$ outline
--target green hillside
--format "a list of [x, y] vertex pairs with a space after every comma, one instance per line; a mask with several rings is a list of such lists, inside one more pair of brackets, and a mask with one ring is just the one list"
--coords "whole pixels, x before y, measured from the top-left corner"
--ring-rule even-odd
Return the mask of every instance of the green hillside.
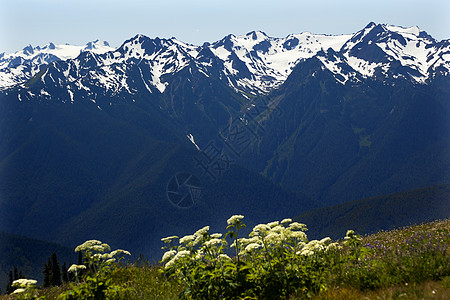
[[42, 272], [44, 263], [46, 263], [49, 257], [55, 252], [61, 265], [65, 262], [68, 266], [72, 263], [76, 263], [77, 255], [72, 249], [59, 244], [26, 237], [7, 233], [0, 230], [0, 287], [4, 293], [8, 278], [9, 271], [12, 270], [16, 267], [28, 278], [33, 278], [38, 280], [41, 282], [43, 278]]
[[347, 202], [334, 206], [312, 210], [295, 218], [299, 222], [307, 224], [309, 229], [308, 236], [313, 237], [318, 237], [329, 236], [333, 238], [342, 238], [348, 229], [352, 229], [362, 234], [367, 234], [382, 230], [387, 230], [398, 227], [411, 225], [438, 219], [448, 218], [450, 215], [450, 184], [445, 184], [407, 191], [371, 198]]
[[[124, 104], [117, 104], [108, 109], [102, 110], [82, 104], [67, 106], [56, 103], [40, 104], [15, 102], [12, 98], [5, 97], [0, 106], [0, 133], [4, 138], [0, 142], [0, 229], [12, 233], [60, 243], [71, 247], [89, 239], [95, 238], [108, 241], [112, 247], [123, 248], [138, 254], [145, 254], [150, 260], [160, 255], [160, 239], [174, 231], [186, 233], [206, 223], [214, 226], [223, 223], [230, 214], [241, 211], [256, 223], [288, 215], [290, 211], [305, 212], [311, 208], [309, 199], [304, 199], [286, 191], [257, 173], [239, 166], [236, 157], [229, 162], [221, 161], [221, 170], [215, 183], [197, 166], [194, 158], [204, 158], [186, 138], [171, 132], [174, 125], [161, 117], [157, 111]], [[201, 197], [193, 207], [181, 209], [168, 202], [167, 189], [169, 180], [180, 171], [198, 176], [201, 183]]]

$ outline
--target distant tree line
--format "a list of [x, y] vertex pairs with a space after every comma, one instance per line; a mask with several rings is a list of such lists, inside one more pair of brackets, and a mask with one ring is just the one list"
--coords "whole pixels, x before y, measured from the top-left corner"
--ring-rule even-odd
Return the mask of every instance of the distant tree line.
[[[53, 286], [60, 286], [62, 283], [66, 283], [70, 281], [75, 281], [73, 274], [67, 272], [68, 268], [65, 261], [61, 267], [55, 252], [53, 253], [46, 263], [44, 263], [42, 272], [44, 276], [44, 279], [42, 287], [46, 288]], [[26, 278], [22, 271], [17, 269], [15, 266], [14, 269], [9, 271], [9, 279], [6, 288], [6, 294], [9, 294], [13, 292], [12, 284], [16, 279]], [[79, 253], [78, 262], [80, 264], [82, 264], [82, 258], [81, 253]], [[1, 295], [1, 288], [0, 293]]]
[[14, 291], [12, 287], [12, 285], [13, 281], [18, 279], [25, 278], [24, 273], [23, 275], [22, 270], [18, 271], [17, 267], [15, 265], [14, 269], [9, 271], [9, 279], [6, 288], [6, 294], [9, 294], [13, 292]]

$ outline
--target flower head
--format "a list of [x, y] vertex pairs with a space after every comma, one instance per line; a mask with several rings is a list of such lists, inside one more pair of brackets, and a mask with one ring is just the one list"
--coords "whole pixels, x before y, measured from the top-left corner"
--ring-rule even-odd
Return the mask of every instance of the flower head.
[[327, 247], [325, 251], [327, 252], [329, 251], [336, 250], [340, 249], [340, 247], [338, 243], [330, 243]]
[[247, 245], [253, 243], [258, 243], [260, 240], [261, 239], [257, 236], [252, 236], [254, 237], [246, 238], [239, 238], [238, 241], [240, 245]]
[[105, 261], [106, 264], [110, 264], [116, 262], [116, 259], [115, 258], [111, 258]]
[[292, 222], [294, 223], [289, 224], [289, 228], [293, 230], [300, 230], [305, 231], [307, 230], [306, 225], [301, 223], [296, 222]]
[[179, 239], [180, 244], [183, 244], [188, 245], [197, 238], [196, 237], [195, 235], [187, 235]]
[[110, 254], [111, 258], [112, 257], [123, 254], [126, 255], [130, 255], [132, 254], [128, 251], [120, 249], [119, 249], [112, 251]]
[[198, 230], [194, 233], [194, 236], [198, 236], [196, 237], [202, 236], [208, 232], [210, 228], [209, 226], [206, 226]]
[[304, 232], [300, 231], [293, 231], [292, 233], [291, 231], [290, 237], [298, 239], [302, 241], [307, 241], [307, 236]]
[[250, 244], [245, 247], [245, 251], [248, 252], [250, 252], [261, 247], [261, 245], [256, 243], [252, 243]]
[[222, 240], [217, 238], [215, 238], [210, 240], [209, 240], [205, 242], [205, 246], [210, 247], [214, 247], [212, 246], [218, 245], [222, 243]]
[[327, 244], [331, 242], [331, 238], [330, 237], [326, 237], [322, 239], [321, 238], [320, 243], [325, 244]]
[[23, 288], [19, 288], [15, 290], [10, 294], [17, 294], [22, 293], [26, 291], [27, 290]]
[[87, 250], [91, 248], [93, 246], [98, 245], [102, 245], [102, 242], [97, 240], [89, 240], [80, 245], [75, 248], [75, 252], [77, 252]]
[[259, 233], [264, 233], [270, 230], [270, 227], [266, 224], [260, 224], [256, 225], [253, 229], [252, 233], [253, 235], [257, 235]]
[[270, 226], [268, 227], [272, 228], [279, 225], [279, 221], [274, 221], [266, 224], [268, 225], [266, 226]]
[[79, 265], [73, 264], [69, 267], [68, 272], [79, 272], [77, 271], [82, 270], [86, 269], [86, 266], [84, 265]]
[[100, 257], [102, 260], [106, 260], [112, 258], [112, 257], [111, 253], [103, 253], [105, 254], [101, 254]]
[[172, 259], [168, 261], [165, 265], [165, 267], [166, 269], [171, 267], [175, 262], [174, 258], [172, 258]]
[[101, 252], [110, 251], [110, 249], [109, 245], [105, 244], [100, 244], [102, 245], [93, 245], [85, 250], [88, 250], [97, 252]]
[[244, 217], [243, 215], [234, 215], [228, 219], [227, 222], [228, 225], [233, 225], [240, 222]]
[[165, 252], [162, 258], [162, 262], [165, 262], [172, 258], [174, 255], [175, 257], [176, 251], [174, 250], [170, 250], [166, 252]]
[[219, 259], [228, 260], [232, 260], [228, 255], [224, 254], [219, 254], [218, 257]]
[[195, 257], [196, 260], [201, 260], [204, 256], [204, 252], [200, 249], [201, 250], [197, 251], [197, 253]]
[[182, 250], [180, 251], [175, 255], [173, 259], [176, 260], [181, 259], [189, 255], [190, 255], [190, 251], [186, 250]]
[[281, 224], [290, 223], [292, 222], [292, 219], [288, 218], [284, 219], [281, 221]]
[[352, 238], [354, 236], [355, 232], [352, 230], [348, 230], [346, 234], [346, 238], [349, 239], [347, 238]]
[[310, 256], [314, 254], [314, 251], [310, 249], [303, 249], [303, 250], [296, 253], [298, 255], [306, 256]]
[[169, 243], [174, 239], [178, 239], [178, 236], [171, 236], [163, 238], [160, 240], [165, 243]]
[[276, 243], [280, 242], [280, 236], [279, 234], [275, 232], [270, 232], [264, 239], [264, 241], [270, 244], [278, 244]]
[[13, 281], [11, 286], [14, 287], [25, 288], [34, 287], [37, 283], [37, 281], [32, 279], [18, 279]]

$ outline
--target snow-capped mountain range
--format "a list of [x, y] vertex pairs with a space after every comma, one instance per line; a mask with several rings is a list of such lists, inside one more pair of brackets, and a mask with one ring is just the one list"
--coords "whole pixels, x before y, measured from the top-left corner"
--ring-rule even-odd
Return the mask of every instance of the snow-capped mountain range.
[[306, 32], [299, 34], [291, 34], [284, 38], [276, 38], [268, 37], [264, 32], [252, 32], [242, 36], [238, 36], [230, 35], [217, 42], [213, 43], [210, 47], [211, 51], [224, 62], [224, 67], [223, 72], [229, 79], [229, 84], [235, 88], [265, 93], [278, 86], [286, 79], [292, 70], [299, 61], [314, 56], [317, 52], [331, 48], [338, 51], [352, 35], [340, 35], [336, 36], [328, 35], [319, 35]]
[[2, 89], [19, 84], [28, 80], [38, 73], [41, 67], [46, 65], [55, 61], [73, 59], [83, 52], [88, 51], [99, 54], [115, 50], [105, 41], [97, 41], [90, 42], [83, 46], [65, 45], [56, 45], [51, 42], [41, 47], [39, 46], [33, 47], [29, 45], [22, 50], [10, 54], [0, 53], [0, 89]]
[[427, 79], [434, 76], [438, 72], [448, 76], [450, 68], [450, 41], [446, 40], [439, 42], [417, 27], [404, 28], [390, 25], [378, 25], [371, 23], [350, 38], [337, 53], [329, 51], [318, 56], [326, 68], [337, 75], [337, 79], [343, 83], [350, 79], [358, 81], [358, 76], [367, 77], [403, 77], [417, 83], [426, 83]]
[[[219, 228], [236, 210], [255, 222], [294, 216], [313, 208], [413, 189], [450, 183], [450, 133], [448, 129], [450, 110], [450, 40], [437, 41], [421, 29], [371, 23], [353, 35], [293, 34], [283, 38], [270, 37], [258, 31], [239, 36], [229, 35], [218, 41], [201, 45], [191, 45], [173, 38], [165, 39], [136, 35], [117, 48], [98, 42], [79, 47], [52, 45], [25, 48], [15, 54], [0, 54], [0, 175], [1, 204], [0, 230], [69, 245], [92, 236], [104, 238], [116, 245], [129, 245], [132, 252], [161, 256], [150, 249], [160, 249], [160, 238], [174, 233], [188, 234], [206, 223]], [[185, 173], [192, 174], [200, 180], [202, 197], [191, 209], [176, 209], [168, 195], [171, 179]]]
[[[396, 26], [371, 23], [355, 34], [333, 36], [312, 34], [307, 32], [300, 34], [291, 34], [284, 38], [270, 37], [259, 31], [240, 36], [229, 35], [216, 42], [199, 46], [187, 44], [174, 38], [168, 39], [150, 38], [143, 35], [138, 35], [126, 41], [117, 49], [113, 49], [105, 42], [94, 42], [82, 47], [49, 44], [41, 48], [29, 46], [13, 54], [1, 54], [0, 59], [0, 88], [3, 89], [23, 83], [35, 76], [41, 70], [45, 70], [41, 77], [42, 82], [55, 81], [63, 85], [71, 84], [80, 90], [90, 90], [87, 83], [95, 82], [107, 92], [133, 91], [129, 73], [132, 65], [137, 66], [142, 81], [149, 92], [164, 92], [168, 83], [167, 78], [187, 67], [194, 67], [207, 77], [216, 76], [242, 95], [267, 93], [282, 84], [300, 61], [315, 57], [321, 61], [324, 68], [332, 72], [340, 83], [357, 82], [366, 77], [403, 77], [417, 83], [424, 83], [437, 72], [447, 75], [450, 70], [450, 40], [437, 41], [425, 32], [416, 27], [405, 28]], [[62, 59], [66, 64], [50, 65], [46, 70], [43, 66]]]

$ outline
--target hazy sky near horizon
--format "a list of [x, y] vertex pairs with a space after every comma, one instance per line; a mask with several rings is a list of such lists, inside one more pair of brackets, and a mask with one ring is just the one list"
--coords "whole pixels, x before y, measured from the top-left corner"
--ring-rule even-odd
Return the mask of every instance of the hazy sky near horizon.
[[356, 32], [366, 26], [369, 22], [384, 23], [406, 27], [417, 26], [431, 35], [437, 40], [450, 39], [450, 0], [381, 0], [375, 1], [353, 0], [318, 0], [314, 1], [288, 0], [267, 1], [243, 0], [218, 1], [214, 0], [165, 0], [161, 1], [141, 0], [116, 1], [111, 0], [0, 0], [0, 53], [4, 52], [9, 53], [20, 50], [30, 44], [34, 46], [42, 46], [48, 43], [82, 45], [94, 40], [106, 40], [114, 47], [120, 46], [123, 42], [139, 33], [152, 37], [170, 38], [175, 37], [184, 42], [198, 45], [219, 40], [229, 33], [240, 35], [259, 29], [270, 36], [284, 37], [289, 34], [307, 31], [314, 33], [337, 34], [347, 34]]

